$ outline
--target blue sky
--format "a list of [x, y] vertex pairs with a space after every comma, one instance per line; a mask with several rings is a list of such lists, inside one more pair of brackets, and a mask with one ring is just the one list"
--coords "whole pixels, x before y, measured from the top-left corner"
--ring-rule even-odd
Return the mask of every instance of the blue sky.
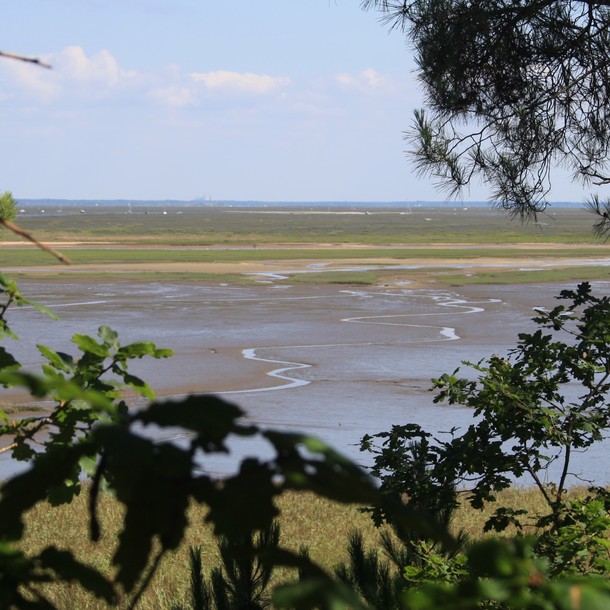
[[[17, 62], [0, 61], [0, 190], [11, 190], [17, 198], [174, 199], [200, 198], [277, 201], [329, 201], [443, 200], [443, 194], [435, 190], [429, 179], [416, 177], [404, 153], [403, 132], [409, 127], [413, 109], [422, 106], [422, 94], [413, 74], [411, 55], [400, 32], [389, 33], [374, 12], [362, 12], [359, 0], [235, 0], [228, 2], [205, 0], [2, 0], [0, 14], [3, 29], [2, 50], [46, 58], [54, 67], [50, 71]], [[580, 189], [563, 184], [554, 199], [583, 199]], [[463, 194], [463, 201], [487, 199], [486, 190], [476, 187]]]

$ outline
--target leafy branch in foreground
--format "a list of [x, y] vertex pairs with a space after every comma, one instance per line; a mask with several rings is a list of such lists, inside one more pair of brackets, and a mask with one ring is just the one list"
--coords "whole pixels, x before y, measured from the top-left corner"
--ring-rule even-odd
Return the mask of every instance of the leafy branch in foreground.
[[454, 610], [458, 609], [531, 610], [601, 610], [608, 607], [610, 600], [610, 587], [606, 577], [583, 576], [561, 579], [553, 578], [548, 569], [548, 561], [535, 553], [535, 538], [518, 537], [507, 540], [491, 539], [474, 544], [467, 552], [467, 561], [463, 575], [454, 582], [428, 582], [420, 587], [403, 591], [401, 598], [402, 607], [408, 610]]
[[[215, 532], [230, 541], [238, 540], [257, 530], [264, 530], [278, 514], [273, 499], [287, 490], [309, 490], [340, 501], [369, 503], [381, 499], [372, 480], [361, 470], [319, 441], [301, 435], [264, 431], [238, 423], [243, 413], [237, 407], [211, 396], [199, 396], [172, 403], [154, 403], [146, 410], [128, 416], [124, 422], [103, 424], [94, 427], [86, 439], [76, 444], [55, 446], [35, 460], [30, 469], [6, 482], [0, 496], [0, 537], [7, 542], [19, 540], [23, 532], [23, 516], [34, 505], [49, 498], [61, 497], [65, 486], [83, 459], [98, 459], [91, 495], [90, 538], [95, 541], [103, 535], [95, 511], [100, 486], [94, 482], [103, 480], [125, 507], [125, 516], [113, 559], [116, 569], [113, 580], [119, 591], [131, 594], [133, 607], [166, 552], [175, 549], [181, 544], [187, 524], [186, 511], [192, 499], [209, 507], [208, 521], [213, 524]], [[258, 435], [270, 444], [276, 454], [270, 460], [244, 459], [237, 473], [221, 481], [201, 472], [207, 454], [227, 452], [226, 441], [229, 436], [243, 437]], [[164, 429], [180, 428], [189, 433], [190, 441], [183, 447], [142, 436], [150, 425]], [[414, 527], [418, 523], [429, 536], [451, 539], [414, 513], [397, 505], [395, 518]], [[283, 551], [270, 551], [268, 559], [280, 565], [311, 567], [310, 563], [294, 553]], [[29, 587], [37, 591], [36, 583], [28, 583]], [[324, 572], [313, 566], [323, 579]]]

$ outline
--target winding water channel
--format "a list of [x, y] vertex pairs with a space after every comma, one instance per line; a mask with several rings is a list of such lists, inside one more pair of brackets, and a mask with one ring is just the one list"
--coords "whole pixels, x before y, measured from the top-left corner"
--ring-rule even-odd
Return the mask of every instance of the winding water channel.
[[[486, 286], [448, 289], [415, 289], [408, 286], [365, 288], [333, 286], [300, 286], [278, 283], [247, 287], [174, 282], [132, 284], [119, 281], [92, 283], [70, 280], [46, 282], [21, 282], [22, 290], [29, 296], [46, 304], [57, 312], [61, 320], [52, 322], [31, 308], [14, 309], [9, 321], [22, 340], [10, 347], [27, 365], [35, 368], [41, 357], [32, 346], [39, 342], [61, 350], [75, 352], [68, 339], [76, 332], [94, 334], [102, 322], [118, 330], [123, 341], [150, 340], [177, 353], [169, 360], [135, 362], [132, 369], [147, 379], [164, 400], [192, 392], [212, 392], [240, 405], [247, 413], [247, 419], [260, 425], [315, 434], [358, 461], [367, 462], [356, 446], [362, 435], [387, 430], [392, 424], [414, 422], [436, 432], [467, 426], [472, 413], [464, 408], [433, 405], [430, 378], [455, 370], [464, 359], [475, 362], [494, 353], [505, 354], [515, 343], [517, 334], [530, 327], [535, 307], [552, 307], [554, 298], [565, 285]], [[574, 472], [599, 483], [610, 483], [608, 465], [610, 447], [606, 442], [578, 457]], [[244, 440], [233, 444], [234, 455], [205, 462], [201, 467], [222, 474], [234, 469], [237, 457], [267, 451], [260, 441]], [[7, 455], [0, 458], [0, 477], [7, 477], [16, 468]], [[610, 294], [610, 282], [595, 282], [596, 292]], [[163, 434], [180, 442], [183, 434], [174, 430]]]

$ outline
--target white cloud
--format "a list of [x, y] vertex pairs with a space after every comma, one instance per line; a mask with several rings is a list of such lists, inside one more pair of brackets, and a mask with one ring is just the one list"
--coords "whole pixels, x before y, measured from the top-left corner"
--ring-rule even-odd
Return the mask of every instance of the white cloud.
[[120, 69], [117, 61], [113, 55], [105, 49], [92, 56], [88, 57], [82, 48], [77, 46], [71, 46], [52, 56], [51, 61], [58, 74], [64, 83], [77, 83], [92, 86], [98, 86], [108, 89], [116, 87], [123, 76], [128, 75]]
[[258, 74], [247, 72], [243, 73], [231, 71], [221, 71], [223, 70], [199, 73], [192, 73], [191, 77], [193, 81], [203, 83], [206, 88], [210, 90], [230, 90], [244, 93], [257, 94], [267, 94], [284, 87], [290, 84], [290, 79], [286, 77], [274, 77], [264, 74]]
[[43, 59], [52, 65], [52, 69], [48, 70], [15, 61], [0, 63], [0, 75], [6, 75], [0, 91], [0, 103], [6, 100], [7, 93], [14, 99], [22, 98], [44, 104], [59, 102], [63, 103], [68, 99], [77, 99], [79, 104], [86, 100], [125, 100], [129, 95], [129, 105], [142, 104], [147, 100], [176, 109], [199, 106], [204, 93], [224, 93], [262, 97], [275, 93], [279, 93], [291, 83], [290, 78], [271, 76], [263, 73], [239, 72], [224, 70], [204, 72], [184, 73], [179, 65], [169, 65], [154, 71], [144, 72], [129, 71], [122, 68], [119, 61], [110, 51], [105, 49], [89, 54], [81, 46], [69, 46], [57, 52], [46, 55]]
[[159, 88], [155, 89], [151, 92], [152, 96], [162, 103], [166, 105], [178, 108], [183, 107], [196, 105], [198, 101], [197, 97], [194, 91], [187, 87], [181, 86], [169, 86], [167, 87]]
[[339, 84], [346, 86], [348, 86], [354, 83], [354, 78], [348, 74], [343, 74], [337, 75], [336, 79]]
[[144, 84], [144, 77], [136, 72], [121, 68], [117, 59], [108, 50], [104, 49], [93, 55], [87, 55], [80, 46], [72, 46], [64, 49], [60, 52], [49, 57], [64, 93], [75, 93], [81, 96], [94, 98], [107, 97], [132, 86]]
[[384, 83], [384, 78], [379, 75], [374, 69], [370, 68], [361, 72], [361, 78], [368, 86], [372, 88], [376, 88]]
[[336, 82], [345, 87], [352, 87], [364, 90], [372, 90], [377, 89], [386, 83], [386, 79], [382, 76], [373, 68], [368, 68], [355, 75], [344, 73], [340, 74], [335, 77]]
[[50, 71], [18, 61], [12, 61], [8, 60], [2, 63], [2, 67], [3, 73], [10, 79], [5, 88], [12, 90], [12, 97], [18, 97], [17, 91], [21, 90], [29, 96], [43, 102], [49, 102], [56, 98], [59, 94], [61, 88], [58, 83], [56, 76], [50, 74]]
[[81, 96], [97, 98], [108, 95], [127, 83], [135, 79], [136, 73], [121, 69], [117, 60], [109, 51], [104, 49], [89, 57], [81, 46], [69, 46], [58, 52], [47, 55], [43, 59], [52, 65], [51, 71], [17, 61], [5, 62], [3, 68], [6, 74], [11, 75], [16, 85], [29, 95], [44, 103], [54, 101], [63, 95], [76, 93]]

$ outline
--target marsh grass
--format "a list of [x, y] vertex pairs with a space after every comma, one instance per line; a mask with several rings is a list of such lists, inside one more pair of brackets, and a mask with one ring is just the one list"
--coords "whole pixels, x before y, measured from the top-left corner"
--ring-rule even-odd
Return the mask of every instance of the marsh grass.
[[358, 243], [372, 245], [405, 244], [476, 243], [487, 244], [536, 242], [587, 243], [593, 241], [591, 232], [592, 216], [581, 208], [557, 208], [539, 217], [538, 221], [522, 224], [491, 208], [462, 208], [450, 205], [439, 207], [412, 207], [405, 204], [405, 209], [390, 208], [370, 210], [363, 207], [339, 210], [313, 210], [293, 205], [267, 209], [196, 206], [190, 207], [168, 206], [166, 215], [158, 208], [139, 208], [138, 213], [128, 214], [125, 206], [90, 208], [83, 214], [47, 207], [45, 214], [29, 214], [19, 218], [19, 223], [42, 239], [98, 242], [168, 244], [209, 244], [246, 245], [270, 243], [299, 244], [331, 243], [336, 244]]
[[324, 272], [314, 272], [290, 274], [290, 282], [296, 284], [336, 284], [359, 285], [373, 285], [378, 284], [382, 275], [380, 272], [372, 271], [328, 271]]
[[502, 269], [476, 272], [466, 269], [457, 274], [453, 268], [436, 268], [393, 270], [382, 269], [363, 272], [327, 272], [300, 274], [291, 274], [290, 279], [291, 283], [312, 284], [390, 285], [405, 282], [424, 282], [454, 286], [475, 285], [505, 285], [548, 282], [610, 280], [610, 268], [606, 266], [586, 266], [540, 270], [522, 270]]
[[[451, 286], [537, 283], [550, 282], [596, 280], [610, 280], [610, 269], [606, 266], [570, 267], [555, 269], [533, 270], [496, 269], [492, 271], [472, 271], [469, 267], [457, 272], [454, 268], [440, 266], [402, 269], [370, 269], [366, 271], [325, 271], [301, 273], [283, 272], [290, 283], [314, 285], [334, 284], [343, 285], [389, 286], [395, 284], [417, 283], [438, 284]], [[18, 278], [35, 278], [40, 282], [66, 279], [88, 281], [110, 277], [115, 282], [165, 282], [173, 281], [203, 283], [213, 285], [227, 284], [249, 286], [268, 281], [262, 273], [222, 273], [190, 271], [119, 271], [109, 266], [105, 271], [49, 272], [40, 273], [34, 266], [30, 269], [22, 266], [17, 272], [11, 274]]]
[[[77, 557], [88, 562], [107, 575], [112, 575], [112, 553], [123, 511], [120, 505], [108, 495], [102, 497], [98, 514], [103, 534], [101, 542], [96, 545], [88, 541], [87, 497], [84, 493], [69, 505], [57, 507], [39, 505], [28, 514], [26, 520], [26, 533], [21, 546], [30, 553], [53, 544], [73, 551]], [[362, 513], [354, 506], [336, 505], [311, 494], [295, 495], [279, 501], [281, 511], [282, 544], [296, 551], [303, 545], [309, 546], [312, 558], [328, 567], [345, 558], [344, 540], [352, 529], [359, 528], [366, 532], [367, 541], [375, 542], [377, 535], [368, 516]], [[188, 550], [190, 545], [201, 546], [204, 565], [208, 570], [217, 564], [217, 550], [210, 527], [204, 523], [206, 510], [199, 506], [193, 506], [189, 513], [190, 526], [185, 541], [177, 551], [166, 556], [139, 608], [161, 610], [170, 608], [172, 602], [181, 601], [186, 596], [188, 587]], [[83, 591], [70, 586], [53, 586], [45, 589], [45, 594], [61, 608], [106, 608], [106, 605]], [[275, 577], [281, 580], [292, 579], [293, 575], [280, 571]]]
[[113, 282], [124, 282], [128, 283], [143, 282], [167, 282], [176, 281], [183, 282], [204, 283], [214, 285], [228, 284], [249, 286], [260, 282], [260, 276], [241, 274], [211, 273], [199, 272], [173, 272], [143, 271], [139, 272], [125, 271], [117, 272], [110, 269], [106, 271], [79, 271], [78, 274], [61, 272], [55, 273], [38, 273], [34, 270], [21, 270], [11, 275], [17, 278], [35, 279], [39, 282], [58, 280], [72, 280], [77, 279], [85, 281], [99, 280], [100, 278], [111, 277]]
[[453, 272], [443, 274], [441, 273], [435, 274], [435, 280], [453, 285], [500, 284], [535, 283], [570, 281], [601, 280], [610, 280], [610, 268], [606, 266], [585, 266], [577, 267], [537, 270], [501, 270], [495, 271], [457, 274]]
[[[281, 511], [281, 545], [296, 551], [303, 545], [308, 546], [312, 558], [330, 570], [338, 563], [347, 560], [347, 541], [349, 533], [356, 529], [362, 532], [366, 545], [379, 547], [379, 531], [374, 527], [370, 518], [355, 506], [337, 504], [308, 493], [300, 494], [294, 493], [280, 499], [278, 505]], [[96, 544], [88, 542], [87, 494], [83, 493], [70, 505], [55, 507], [40, 504], [26, 516], [26, 533], [21, 546], [30, 553], [52, 544], [72, 550], [79, 558], [92, 564], [106, 574], [112, 574], [112, 553], [123, 511], [120, 505], [110, 496], [102, 495], [98, 514], [102, 527], [102, 541]], [[185, 601], [188, 589], [188, 545], [201, 545], [204, 566], [208, 570], [218, 563], [215, 541], [210, 528], [204, 523], [205, 509], [199, 506], [192, 506], [189, 513], [190, 526], [184, 542], [177, 551], [166, 556], [139, 606], [143, 610], [169, 610], [172, 603]], [[102, 609], [108, 606], [74, 586], [45, 587], [45, 594], [60, 607], [75, 609]], [[491, 507], [481, 512], [464, 507], [457, 512], [453, 526], [456, 531], [463, 529], [471, 540], [481, 538], [484, 522], [491, 512]], [[499, 500], [507, 506], [527, 508], [533, 515], [545, 510], [535, 490], [515, 487], [499, 494]], [[276, 582], [291, 580], [296, 576], [286, 571], [276, 573]]]
[[[118, 246], [113, 248], [64, 248], [72, 260], [74, 264], [155, 263], [175, 262], [180, 263], [233, 263], [279, 261], [338, 260], [342, 261], [355, 260], [392, 259], [396, 261], [430, 259], [453, 259], [475, 261], [485, 258], [495, 259], [504, 258], [521, 258], [534, 266], [536, 260], [557, 257], [576, 259], [586, 256], [606, 257], [610, 250], [598, 247], [556, 248], [548, 248], [536, 247], [535, 251], [527, 248], [490, 247], [484, 249], [459, 247], [445, 248], [351, 248], [331, 249], [317, 248], [305, 249], [283, 248], [209, 249], [123, 248]], [[49, 264], [48, 255], [36, 249], [21, 247], [12, 249], [2, 249], [3, 266], [18, 266], [23, 267]]]
[[4, 404], [0, 403], [0, 408], [5, 414], [10, 415], [14, 415], [36, 413], [45, 413], [49, 411], [45, 407], [38, 404], [32, 403], [18, 404], [10, 403]]

